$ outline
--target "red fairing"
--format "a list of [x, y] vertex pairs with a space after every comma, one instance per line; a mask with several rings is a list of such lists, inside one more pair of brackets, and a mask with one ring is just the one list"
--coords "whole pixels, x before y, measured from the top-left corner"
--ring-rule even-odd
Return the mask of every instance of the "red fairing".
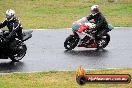
[[81, 33], [82, 32], [86, 29], [90, 27], [88, 26], [87, 26], [83, 24], [81, 25], [80, 26], [80, 27], [78, 31], [79, 32]]

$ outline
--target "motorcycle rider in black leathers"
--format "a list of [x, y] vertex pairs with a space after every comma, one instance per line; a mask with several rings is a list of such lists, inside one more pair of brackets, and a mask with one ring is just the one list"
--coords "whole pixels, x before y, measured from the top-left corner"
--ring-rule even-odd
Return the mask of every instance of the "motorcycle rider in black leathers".
[[[87, 20], [89, 21], [93, 20], [91, 21], [96, 24], [95, 28], [89, 30], [88, 32], [91, 32], [96, 31], [95, 34], [95, 39], [97, 39], [97, 40], [101, 37], [106, 33], [108, 32], [107, 28], [108, 30], [108, 25], [106, 20], [102, 13], [99, 11], [99, 6], [97, 5], [93, 5], [91, 8], [91, 13], [88, 17], [87, 15]], [[85, 41], [83, 42], [87, 42], [87, 40], [88, 39], [84, 38]]]
[[[102, 36], [108, 32], [108, 25], [106, 20], [102, 13], [99, 11], [99, 6], [97, 5], [93, 5], [91, 8], [91, 13], [88, 17], [87, 15], [87, 19], [89, 22], [93, 22], [95, 25], [95, 27], [89, 30], [85, 31], [85, 33], [92, 33], [93, 38], [95, 38], [96, 42], [98, 42]], [[88, 40], [89, 40], [87, 37], [86, 35], [82, 40], [83, 43], [86, 44], [87, 44], [87, 41], [89, 44], [94, 42], [94, 39], [90, 39], [91, 40], [89, 43]], [[94, 30], [94, 34], [93, 32]]]
[[6, 26], [7, 26], [7, 27], [9, 31], [9, 35], [7, 35], [4, 41], [6, 44], [10, 42], [8, 41], [11, 41], [13, 39], [17, 36], [21, 41], [22, 39], [22, 26], [20, 22], [15, 16], [15, 11], [10, 9], [6, 11], [6, 19], [2, 22], [0, 24], [0, 28], [2, 28]]

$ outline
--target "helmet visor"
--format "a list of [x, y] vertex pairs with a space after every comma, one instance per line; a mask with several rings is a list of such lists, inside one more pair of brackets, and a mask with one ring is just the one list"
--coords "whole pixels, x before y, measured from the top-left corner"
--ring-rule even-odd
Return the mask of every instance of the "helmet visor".
[[97, 13], [93, 10], [91, 10], [91, 13], [93, 14]]
[[9, 22], [13, 17], [13, 15], [10, 15], [6, 14], [6, 17]]

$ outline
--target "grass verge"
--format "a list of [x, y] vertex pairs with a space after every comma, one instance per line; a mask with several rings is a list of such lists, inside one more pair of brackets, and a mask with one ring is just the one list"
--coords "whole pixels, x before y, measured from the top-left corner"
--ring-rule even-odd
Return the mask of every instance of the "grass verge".
[[[0, 74], [0, 88], [130, 88], [132, 87], [132, 83], [126, 84], [88, 84], [81, 86], [76, 83], [75, 76], [76, 72], [74, 71], [51, 71], [49, 72], [45, 72], [29, 73], [18, 73], [4, 74]], [[132, 77], [132, 68], [128, 68], [130, 69], [118, 69], [102, 70], [92, 70], [86, 72], [89, 74], [130, 74]]]
[[[86, 15], [90, 14], [90, 8], [93, 4], [97, 4], [99, 5], [102, 12], [106, 17], [109, 23], [113, 24], [115, 26], [132, 26], [132, 9], [131, 11], [132, 5], [132, 0], [0, 0], [0, 21], [4, 20], [5, 15], [5, 11], [10, 8], [15, 10], [16, 12], [16, 14], [20, 19], [25, 29], [33, 28], [35, 29], [42, 28], [40, 29], [47, 28], [67, 28], [71, 27], [72, 22], [79, 19], [84, 16], [88, 16]], [[116, 1], [117, 2], [112, 2], [112, 1]]]

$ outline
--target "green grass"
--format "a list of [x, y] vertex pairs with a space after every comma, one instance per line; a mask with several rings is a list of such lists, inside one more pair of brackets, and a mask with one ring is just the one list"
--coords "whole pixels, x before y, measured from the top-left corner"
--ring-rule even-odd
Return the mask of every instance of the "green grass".
[[93, 4], [97, 4], [99, 5], [102, 12], [106, 17], [109, 23], [113, 24], [115, 26], [132, 26], [132, 0], [118, 0], [118, 2], [114, 2], [112, 3], [107, 0], [0, 0], [0, 21], [4, 20], [5, 15], [5, 11], [10, 8], [15, 10], [25, 29], [34, 28], [60, 28], [71, 27], [72, 22], [84, 16], [86, 16], [91, 13], [90, 12], [89, 10], [90, 8]]
[[[0, 75], [0, 88], [130, 88], [132, 87], [132, 83], [126, 84], [88, 84], [81, 86], [77, 84], [75, 79], [76, 73], [75, 71], [49, 71], [51, 72], [46, 72], [30, 73], [20, 73], [3, 74]], [[128, 69], [119, 69], [113, 70], [115, 69], [107, 70], [92, 70], [86, 72], [89, 74], [130, 74], [132, 77], [132, 68]]]

